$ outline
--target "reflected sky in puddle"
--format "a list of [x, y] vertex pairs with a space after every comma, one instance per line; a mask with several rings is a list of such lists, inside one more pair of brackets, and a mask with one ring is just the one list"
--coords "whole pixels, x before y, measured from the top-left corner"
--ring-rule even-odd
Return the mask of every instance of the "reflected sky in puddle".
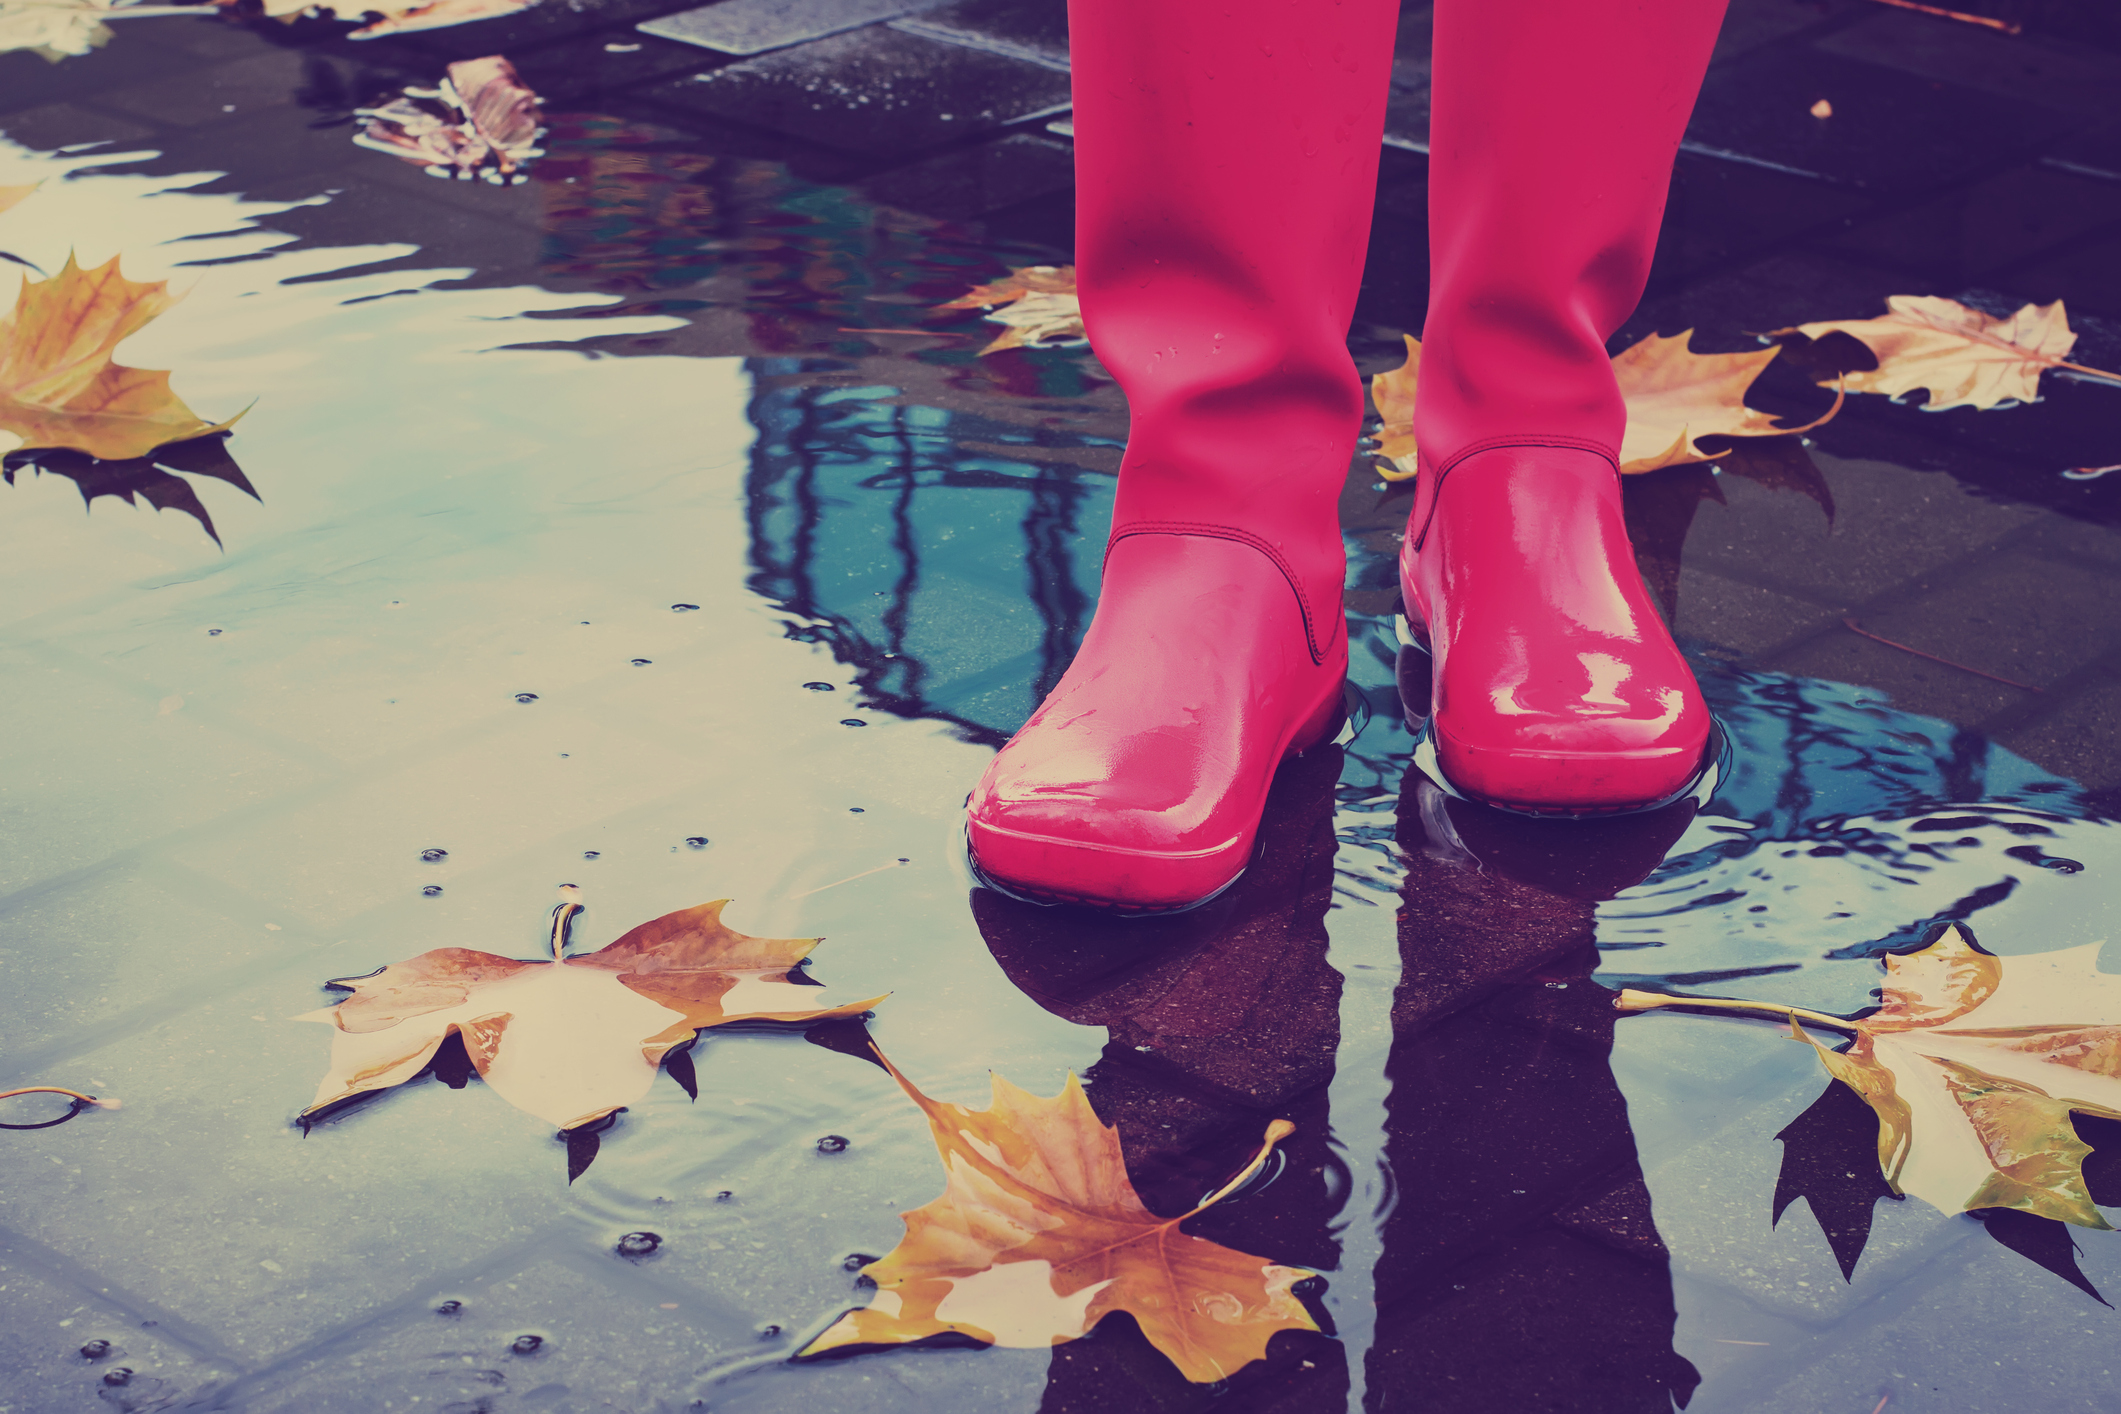
[[[987, 759], [1062, 669], [1090, 613], [1121, 425], [1095, 366], [1072, 354], [973, 364], [968, 343], [879, 358], [844, 333], [988, 272], [949, 235], [851, 210], [847, 195], [666, 147], [613, 156], [608, 119], [558, 123], [538, 269], [511, 283], [400, 244], [289, 243], [305, 205], [183, 191], [191, 178], [81, 173], [0, 219], [0, 246], [54, 270], [69, 250], [191, 291], [124, 351], [212, 417], [257, 400], [230, 444], [261, 498], [201, 482], [227, 552], [182, 516], [96, 503], [63, 478], [20, 475], [6, 499], [0, 645], [16, 728], [0, 752], [22, 800], [0, 852], [8, 1072], [122, 1094], [128, 1109], [9, 1142], [35, 1179], [0, 1189], [0, 1224], [33, 1237], [49, 1280], [112, 1281], [175, 1332], [129, 1357], [246, 1410], [341, 1408], [347, 1392], [471, 1408], [611, 1408], [1044, 1410], [1201, 1405], [1125, 1330], [1046, 1352], [947, 1350], [790, 1367], [787, 1352], [862, 1297], [846, 1259], [884, 1251], [940, 1184], [926, 1130], [884, 1072], [791, 1034], [710, 1034], [696, 1049], [699, 1102], [659, 1079], [571, 1191], [550, 1132], [484, 1090], [417, 1082], [300, 1137], [286, 1127], [323, 1066], [322, 1033], [290, 1023], [323, 981], [444, 944], [533, 956], [556, 884], [585, 889], [584, 948], [669, 910], [732, 895], [731, 924], [757, 935], [826, 935], [813, 970], [835, 998], [893, 992], [872, 1028], [899, 1066], [936, 1097], [984, 1104], [989, 1068], [1036, 1092], [1083, 1071], [1153, 1206], [1177, 1212], [1244, 1161], [1264, 1113], [1299, 1119], [1279, 1176], [1188, 1225], [1251, 1252], [1336, 1272], [1322, 1301], [1341, 1339], [1288, 1349], [1239, 1398], [1299, 1397], [1311, 1408], [1441, 1378], [1473, 1380], [1497, 1408], [1540, 1396], [1514, 1372], [1622, 1368], [1612, 1408], [1752, 1409], [1872, 1340], [1963, 1391], [1997, 1377], [1987, 1363], [1909, 1337], [1924, 1291], [2010, 1290], [2014, 1339], [2089, 1370], [2073, 1292], [1953, 1219], [1888, 1204], [1852, 1287], [1800, 1212], [1768, 1227], [1777, 1131], [1818, 1092], [1816, 1061], [1766, 1028], [1661, 1016], [1615, 1025], [1595, 982], [1726, 992], [1847, 1012], [1867, 1003], [1880, 953], [1961, 916], [1999, 953], [2100, 939], [2116, 838], [2075, 787], [1990, 744], [1836, 684], [1719, 670], [1707, 683], [1735, 743], [1735, 770], [1703, 814], [1635, 831], [1586, 826], [1561, 851], [1460, 819], [1403, 782], [1387, 622], [1358, 617], [1357, 681], [1379, 713], [1359, 740], [1286, 771], [1246, 884], [1201, 916], [1121, 927], [974, 898], [955, 860], [956, 808]], [[107, 162], [0, 150], [0, 184]], [[2085, 1264], [2111, 1287], [2121, 1255], [2093, 1236]], [[637, 1230], [663, 1239], [638, 1261], [613, 1250]]]

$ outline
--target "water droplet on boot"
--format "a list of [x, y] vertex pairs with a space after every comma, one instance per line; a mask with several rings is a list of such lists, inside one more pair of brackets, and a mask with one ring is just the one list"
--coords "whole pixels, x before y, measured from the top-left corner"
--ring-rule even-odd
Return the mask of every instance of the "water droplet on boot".
[[526, 1355], [534, 1353], [540, 1349], [544, 1342], [541, 1336], [534, 1334], [524, 1334], [515, 1338], [510, 1345], [510, 1351], [520, 1355]]
[[849, 1146], [850, 1141], [842, 1136], [829, 1134], [817, 1140], [816, 1148], [819, 1153], [834, 1154], [844, 1152]]
[[424, 897], [436, 897], [442, 895], [443, 891], [442, 887], [438, 885], [429, 885], [422, 888], [421, 892]]
[[430, 848], [421, 851], [419, 858], [424, 862], [437, 863], [447, 859], [448, 853], [446, 849], [438, 848]]
[[685, 838], [684, 844], [694, 849], [704, 849], [710, 842], [707, 837], [694, 836]]
[[662, 1240], [658, 1234], [645, 1231], [638, 1231], [624, 1234], [618, 1241], [615, 1249], [619, 1255], [631, 1258], [645, 1257], [656, 1252]]
[[810, 681], [802, 685], [805, 689], [816, 692], [836, 691], [835, 684], [819, 681]]
[[93, 1339], [80, 1346], [79, 1353], [85, 1358], [91, 1360], [101, 1359], [110, 1353], [111, 1346], [109, 1341], [101, 1339]]
[[537, 694], [526, 692], [520, 692], [514, 695], [514, 700], [521, 704], [526, 704], [534, 702], [538, 700]]

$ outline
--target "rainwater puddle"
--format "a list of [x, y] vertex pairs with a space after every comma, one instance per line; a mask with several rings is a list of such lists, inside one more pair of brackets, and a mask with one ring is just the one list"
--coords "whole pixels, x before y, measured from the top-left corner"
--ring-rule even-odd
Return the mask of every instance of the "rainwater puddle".
[[[1745, 1409], [1871, 1407], [1880, 1349], [1916, 1384], [2001, 1408], [2026, 1363], [2086, 1378], [2041, 1407], [2089, 1409], [2108, 1313], [1962, 1219], [1888, 1202], [1850, 1285], [1802, 1203], [1770, 1227], [1779, 1132], [1825, 1085], [1816, 1061], [1765, 1023], [1613, 1013], [1607, 988], [1634, 985], [1854, 1011], [1869, 1003], [1882, 955], [1961, 918], [1998, 954], [2102, 939], [2115, 837], [2076, 784], [1870, 690], [1758, 672], [1704, 678], [1734, 742], [1734, 770], [1702, 813], [1536, 828], [1464, 811], [1406, 773], [1385, 618], [1353, 615], [1370, 727], [1284, 771], [1246, 879], [1197, 915], [1127, 924], [1024, 907], [972, 889], [955, 858], [958, 804], [1067, 661], [1089, 616], [1124, 416], [1088, 355], [1050, 352], [977, 363], [967, 336], [888, 354], [859, 335], [997, 272], [963, 236], [611, 118], [565, 117], [533, 186], [479, 196], [539, 237], [518, 264], [332, 223], [341, 194], [273, 204], [190, 189], [200, 176], [98, 173], [115, 159], [0, 149], [0, 183], [46, 182], [0, 224], [0, 247], [56, 271], [69, 251], [190, 292], [124, 350], [215, 418], [255, 403], [226, 447], [256, 491], [195, 477], [224, 549], [185, 513], [124, 504], [24, 470], [4, 489], [0, 647], [12, 717], [2, 767], [20, 801], [0, 854], [0, 1017], [9, 1083], [74, 1083], [126, 1105], [0, 1144], [0, 1234], [27, 1379], [95, 1409], [83, 1333], [122, 1344], [137, 1379], [229, 1409], [1030, 1410], [1383, 1407], [1384, 1392], [1456, 1385], [1472, 1408]], [[1325, 1278], [1299, 1292], [1338, 1337], [1291, 1332], [1227, 1387], [1188, 1386], [1124, 1315], [1055, 1350], [941, 1347], [792, 1365], [788, 1356], [871, 1295], [858, 1275], [944, 1183], [923, 1117], [846, 1033], [723, 1027], [692, 1047], [698, 1100], [659, 1076], [569, 1187], [566, 1145], [484, 1085], [414, 1080], [300, 1133], [331, 1033], [290, 1019], [336, 1000], [319, 985], [446, 946], [537, 958], [560, 886], [579, 889], [578, 954], [671, 911], [726, 897], [730, 925], [760, 937], [823, 937], [807, 968], [822, 1004], [885, 994], [867, 1033], [931, 1097], [980, 1107], [996, 1074], [1041, 1096], [1079, 1073], [1153, 1211], [1185, 1212], [1245, 1164], [1270, 1118], [1297, 1123], [1267, 1174], [1184, 1230]], [[2088, 1233], [2084, 1269], [2111, 1290], [2121, 1256]], [[1990, 1325], [1964, 1341], [1935, 1312], [1972, 1303]]]

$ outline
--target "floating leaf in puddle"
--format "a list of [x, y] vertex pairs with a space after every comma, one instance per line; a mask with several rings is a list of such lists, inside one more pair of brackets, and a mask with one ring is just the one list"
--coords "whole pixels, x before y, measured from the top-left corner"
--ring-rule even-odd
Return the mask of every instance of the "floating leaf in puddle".
[[[314, 13], [354, 22], [372, 14], [378, 17], [348, 37], [360, 39], [456, 25], [513, 14], [531, 7], [538, 0], [264, 0], [264, 15], [290, 21], [301, 14]], [[214, 0], [227, 5], [234, 0]]]
[[987, 309], [986, 320], [1007, 326], [1005, 331], [978, 352], [983, 355], [1018, 347], [1036, 347], [1044, 344], [1079, 342], [1086, 337], [1077, 290], [1075, 266], [1013, 267], [1006, 278], [978, 286], [955, 300], [934, 307], [936, 311]]
[[993, 1075], [991, 1105], [982, 1111], [928, 1098], [884, 1059], [884, 1065], [927, 1116], [948, 1177], [944, 1196], [904, 1216], [906, 1235], [892, 1252], [862, 1269], [878, 1288], [870, 1306], [848, 1313], [799, 1353], [805, 1357], [859, 1347], [897, 1345], [951, 1334], [1008, 1347], [1043, 1348], [1085, 1336], [1109, 1311], [1127, 1310], [1151, 1342], [1192, 1382], [1220, 1381], [1264, 1354], [1275, 1331], [1319, 1329], [1291, 1289], [1313, 1273], [1269, 1262], [1179, 1231], [1179, 1224], [1247, 1182], [1294, 1126], [1277, 1119], [1253, 1163], [1190, 1213], [1162, 1219], [1144, 1207], [1127, 1175], [1117, 1131], [1101, 1123], [1072, 1073], [1058, 1096], [1042, 1099]]
[[2006, 318], [1996, 318], [1946, 297], [1895, 295], [1888, 298], [1888, 314], [1870, 319], [1816, 321], [1770, 332], [1772, 337], [1800, 334], [1813, 340], [1838, 331], [1859, 340], [1876, 358], [1878, 367], [1842, 374], [1850, 391], [1885, 394], [1897, 399], [1920, 389], [1929, 395], [1922, 409], [1935, 412], [1963, 405], [1983, 409], [2037, 400], [2039, 375], [2052, 369], [2121, 384], [2121, 376], [2066, 361], [2078, 335], [2069, 329], [2062, 300], [2044, 306], [2028, 304]]
[[297, 1018], [335, 1027], [331, 1067], [303, 1121], [347, 1100], [409, 1081], [431, 1065], [444, 1072], [443, 1044], [455, 1037], [470, 1067], [512, 1105], [557, 1125], [569, 1139], [574, 1174], [587, 1165], [595, 1129], [645, 1093], [662, 1065], [696, 1096], [687, 1049], [701, 1030], [737, 1022], [805, 1022], [859, 1015], [884, 999], [815, 1006], [816, 991], [789, 979], [820, 939], [767, 939], [738, 934], [720, 921], [726, 899], [674, 912], [635, 928], [596, 953], [567, 955], [567, 927], [581, 907], [572, 888], [555, 911], [550, 959], [514, 959], [464, 948], [442, 948], [330, 986], [353, 993], [339, 1004]]
[[0, 478], [12, 486], [18, 473], [25, 470], [72, 479], [89, 508], [98, 497], [110, 496], [136, 506], [143, 502], [159, 510], [175, 510], [191, 515], [218, 546], [221, 542], [211, 516], [192, 484], [174, 472], [215, 478], [230, 483], [256, 500], [261, 499], [225, 446], [227, 433], [167, 444], [142, 457], [103, 461], [69, 449], [16, 450], [0, 459]]
[[[1861, 1097], [1877, 1116], [1877, 1163], [1891, 1190], [1921, 1198], [1947, 1213], [2004, 1207], [2093, 1229], [2110, 1229], [2088, 1192], [2082, 1163], [2090, 1150], [2073, 1128], [2071, 1112], [2121, 1119], [2121, 977], [2097, 971], [2099, 945], [2001, 958], [1979, 950], [1961, 929], [1953, 926], [1919, 952], [1888, 955], [1880, 1008], [1851, 1020], [1778, 1004], [1687, 997], [1624, 990], [1614, 1004], [1629, 1011], [1666, 1007], [1765, 1012], [1788, 1017], [1796, 1037], [1812, 1045], [1831, 1074]], [[1827, 1050], [1800, 1029], [1800, 1024], [1848, 1032], [1855, 1039], [1843, 1053]]]
[[[1813, 430], [1840, 410], [1841, 398], [1821, 417], [1799, 426], [1781, 426], [1775, 417], [1745, 405], [1745, 394], [1779, 349], [1704, 355], [1690, 350], [1691, 329], [1674, 337], [1651, 334], [1614, 357], [1612, 363], [1626, 407], [1627, 419], [1620, 455], [1620, 470], [1628, 475], [1711, 461], [1725, 454], [1702, 449], [1702, 439], [1782, 437]], [[1406, 480], [1416, 474], [1416, 446], [1413, 433], [1420, 352], [1419, 340], [1407, 335], [1407, 364], [1372, 377], [1371, 399], [1382, 421], [1375, 450], [1389, 461], [1378, 469], [1386, 481]]]
[[130, 369], [111, 361], [116, 346], [176, 303], [165, 282], [133, 282], [121, 276], [118, 256], [92, 270], [82, 270], [70, 254], [65, 268], [55, 277], [37, 281], [24, 277], [14, 309], [0, 321], [0, 431], [15, 434], [22, 449], [69, 448], [106, 460], [142, 457], [167, 443], [206, 436], [229, 428], [236, 419], [212, 425], [197, 417], [170, 389], [168, 372]]
[[524, 181], [523, 163], [543, 154], [536, 144], [541, 132], [538, 96], [523, 83], [505, 57], [491, 56], [452, 63], [436, 89], [411, 88], [381, 107], [354, 110], [368, 122], [354, 137], [356, 144], [392, 154], [436, 173], [468, 178], [481, 175], [493, 183]]

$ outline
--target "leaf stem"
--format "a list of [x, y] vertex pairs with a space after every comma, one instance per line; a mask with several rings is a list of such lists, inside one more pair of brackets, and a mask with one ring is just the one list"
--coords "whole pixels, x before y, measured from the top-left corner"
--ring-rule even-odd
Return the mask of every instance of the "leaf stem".
[[1655, 993], [1631, 988], [1622, 990], [1613, 1002], [1616, 1009], [1631, 1012], [1668, 1008], [1764, 1013], [1847, 1034], [1858, 1034], [1860, 1028], [1849, 1019], [1790, 1005], [1732, 999], [1706, 998]]
[[118, 1108], [120, 1103], [115, 1100], [107, 1100], [62, 1087], [46, 1086], [30, 1086], [0, 1091], [0, 1100], [36, 1093], [52, 1093], [64, 1095], [79, 1103], [105, 1108]]
[[1295, 1131], [1296, 1126], [1287, 1120], [1276, 1119], [1267, 1126], [1262, 1147], [1248, 1164], [1222, 1187], [1181, 1218], [1172, 1221], [1182, 1221], [1205, 1210], [1245, 1184], [1261, 1169], [1278, 1142]]

